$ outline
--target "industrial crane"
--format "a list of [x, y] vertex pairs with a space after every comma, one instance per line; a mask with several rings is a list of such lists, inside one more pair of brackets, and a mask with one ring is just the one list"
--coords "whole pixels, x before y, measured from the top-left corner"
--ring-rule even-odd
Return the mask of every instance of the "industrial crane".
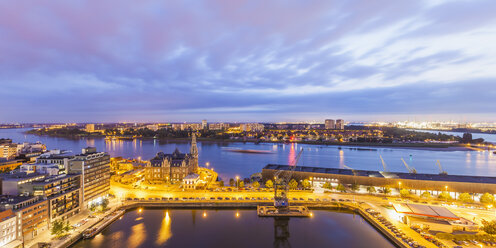
[[445, 171], [443, 169], [439, 160], [437, 160], [437, 164], [439, 168], [439, 174], [442, 175], [446, 175], [449, 174]]
[[414, 167], [410, 167], [402, 157], [401, 159], [403, 162], [405, 166], [410, 173], [415, 174], [417, 173], [416, 169]]
[[388, 172], [387, 166], [381, 155], [380, 156], [380, 157], [384, 171], [384, 172]]
[[274, 175], [275, 182], [274, 183], [274, 206], [280, 211], [278, 212], [284, 211], [288, 211], [289, 207], [288, 197], [287, 197], [289, 190], [289, 181], [295, 169], [302, 154], [303, 150], [302, 148], [294, 160], [292, 164], [289, 171], [283, 170], [278, 170]]

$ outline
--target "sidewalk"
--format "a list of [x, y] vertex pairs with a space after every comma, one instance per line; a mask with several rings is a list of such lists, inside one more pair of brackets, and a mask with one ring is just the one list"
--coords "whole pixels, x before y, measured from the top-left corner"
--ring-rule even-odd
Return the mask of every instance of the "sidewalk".
[[52, 235], [50, 229], [40, 234], [35, 238], [24, 243], [24, 248], [30, 248], [34, 246], [36, 247], [37, 243], [50, 243], [52, 248], [54, 247], [58, 247], [68, 240], [78, 235], [88, 228], [100, 221], [104, 216], [114, 211], [118, 207], [120, 207], [120, 202], [116, 199], [109, 199], [109, 209], [104, 213], [96, 213], [92, 214], [97, 218], [89, 218], [91, 211], [87, 209], [82, 211], [76, 215], [73, 216], [68, 219], [71, 226], [87, 218], [88, 222], [81, 226], [73, 229], [69, 233], [69, 235], [59, 239], [57, 239]]

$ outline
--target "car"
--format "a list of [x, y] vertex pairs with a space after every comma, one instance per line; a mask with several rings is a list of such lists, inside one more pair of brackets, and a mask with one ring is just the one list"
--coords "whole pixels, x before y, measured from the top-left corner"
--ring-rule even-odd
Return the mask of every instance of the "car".
[[177, 197], [173, 199], [176, 201], [178, 201], [180, 199]]
[[304, 199], [303, 198], [299, 198], [300, 201], [304, 201]]
[[250, 200], [250, 198], [249, 197], [245, 197], [245, 200]]
[[261, 198], [259, 197], [257, 197], [257, 200], [261, 200]]
[[206, 200], [206, 198], [204, 197], [202, 197], [201, 200]]
[[182, 197], [183, 202], [184, 201], [188, 199], [187, 197]]
[[328, 202], [329, 202], [329, 199], [328, 198], [324, 198], [323, 201]]
[[334, 202], [337, 200], [333, 198], [330, 200]]
[[164, 197], [162, 197], [161, 200], [164, 201], [168, 200], [168, 198]]
[[297, 201], [299, 199], [295, 198], [292, 198], [292, 200]]
[[243, 200], [243, 197], [238, 197], [238, 200]]
[[263, 200], [268, 200], [268, 198], [264, 197]]
[[308, 201], [313, 201], [313, 198], [308, 198]]
[[230, 198], [228, 197], [223, 198], [226, 200], [230, 200]]
[[315, 201], [319, 201], [320, 203], [320, 199], [318, 198], [316, 198]]
[[341, 202], [345, 201], [343, 199], [339, 199], [340, 203]]
[[224, 198], [220, 197], [217, 197], [217, 200], [222, 200]]

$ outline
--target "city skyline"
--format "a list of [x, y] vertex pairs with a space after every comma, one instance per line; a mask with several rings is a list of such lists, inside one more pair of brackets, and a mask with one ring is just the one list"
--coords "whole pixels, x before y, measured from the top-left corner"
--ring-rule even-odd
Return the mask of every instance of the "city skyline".
[[460, 122], [496, 121], [493, 103], [496, 96], [495, 79], [496, 50], [491, 48], [496, 42], [496, 3], [492, 1], [392, 1], [361, 1], [344, 3], [340, 1], [292, 2], [253, 2], [229, 1], [164, 3], [156, 2], [64, 2], [60, 1], [21, 5], [9, 0], [0, 3], [0, 74], [0, 105], [9, 106], [0, 109], [0, 123], [25, 122], [174, 122], [207, 120], [212, 121], [305, 121], [331, 118], [349, 121], [397, 121], [408, 120], [431, 121], [453, 120]]

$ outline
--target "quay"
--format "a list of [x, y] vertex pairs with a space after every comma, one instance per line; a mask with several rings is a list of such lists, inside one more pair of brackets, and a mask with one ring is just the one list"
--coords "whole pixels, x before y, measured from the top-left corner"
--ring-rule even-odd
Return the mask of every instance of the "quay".
[[280, 211], [276, 208], [272, 206], [259, 206], [261, 205], [257, 206], [257, 213], [259, 217], [308, 217], [312, 216], [309, 210], [306, 206], [290, 206], [287, 211]]

